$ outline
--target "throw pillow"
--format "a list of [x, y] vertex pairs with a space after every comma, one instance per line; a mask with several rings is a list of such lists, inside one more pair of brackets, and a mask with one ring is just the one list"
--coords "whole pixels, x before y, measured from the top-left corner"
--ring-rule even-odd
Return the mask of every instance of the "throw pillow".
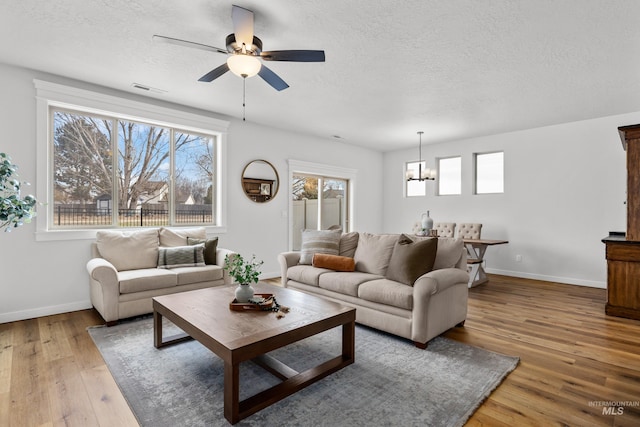
[[355, 262], [353, 258], [341, 256], [318, 253], [314, 254], [312, 264], [314, 267], [330, 269], [336, 271], [347, 272], [351, 272], [355, 271]]
[[[438, 247], [433, 269], [435, 270], [445, 268], [454, 268], [457, 264], [461, 257], [464, 249], [464, 242], [462, 238], [458, 238], [438, 237]], [[426, 239], [427, 238], [415, 237], [414, 240]]]
[[345, 233], [341, 235], [339, 246], [339, 255], [353, 258], [358, 244], [359, 236], [359, 232], [351, 232], [349, 233]]
[[206, 239], [206, 231], [204, 227], [182, 228], [175, 228], [173, 229], [162, 227], [159, 232], [160, 247], [188, 246], [187, 237]]
[[185, 267], [205, 266], [204, 257], [204, 243], [191, 246], [165, 247], [160, 247], [158, 253], [157, 267], [166, 269], [170, 268]]
[[158, 254], [158, 229], [147, 229], [149, 230], [131, 231], [98, 231], [96, 234], [96, 242], [98, 251], [102, 257], [115, 266], [116, 270], [121, 271], [156, 267]]
[[385, 278], [412, 286], [417, 278], [432, 270], [435, 261], [438, 245], [438, 238], [431, 238], [414, 242], [410, 237], [402, 234], [394, 247]]
[[216, 254], [218, 241], [218, 237], [210, 239], [198, 239], [200, 238], [187, 237], [187, 241], [188, 245], [204, 244], [204, 258], [205, 264], [210, 265], [216, 265]]
[[339, 243], [341, 234], [342, 234], [340, 230], [302, 230], [302, 237], [301, 252], [299, 264], [312, 264], [313, 256], [316, 253], [322, 253], [335, 255], [339, 255]]
[[363, 272], [384, 276], [387, 270], [394, 246], [397, 241], [399, 236], [396, 234], [383, 234], [377, 235], [366, 233], [360, 233], [357, 247], [354, 256], [356, 264], [356, 270]]

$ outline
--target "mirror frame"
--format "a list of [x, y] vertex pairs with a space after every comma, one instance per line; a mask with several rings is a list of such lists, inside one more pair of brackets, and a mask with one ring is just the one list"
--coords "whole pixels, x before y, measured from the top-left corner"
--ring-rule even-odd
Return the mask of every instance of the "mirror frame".
[[[278, 193], [281, 184], [280, 180], [279, 175], [276, 168], [269, 161], [262, 159], [255, 159], [246, 164], [242, 171], [241, 178], [241, 187], [243, 192], [247, 198], [255, 203], [266, 203], [274, 199]], [[269, 198], [262, 198], [261, 196], [266, 195], [262, 193], [261, 194], [262, 188], [255, 193], [248, 193], [245, 187], [245, 179], [251, 179], [251, 177], [245, 177], [245, 174], [248, 168], [255, 162], [260, 162], [264, 163], [270, 167], [275, 175], [275, 180], [271, 183], [273, 195], [272, 193]], [[267, 182], [263, 183], [256, 182], [255, 185], [260, 185], [261, 187], [265, 184], [269, 184]], [[274, 183], [275, 181], [275, 191], [273, 191]], [[258, 200], [259, 197], [262, 200]]]

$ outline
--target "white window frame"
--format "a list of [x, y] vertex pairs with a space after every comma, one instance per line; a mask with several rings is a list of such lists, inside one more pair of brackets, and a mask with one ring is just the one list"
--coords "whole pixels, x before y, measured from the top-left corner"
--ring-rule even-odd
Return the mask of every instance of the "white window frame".
[[[216, 196], [216, 211], [217, 225], [205, 226], [207, 233], [225, 233], [227, 229], [227, 196], [226, 169], [226, 145], [229, 122], [214, 118], [119, 97], [35, 79], [34, 84], [36, 91], [36, 138], [37, 142], [36, 159], [37, 172], [36, 197], [41, 203], [52, 204], [53, 200], [53, 150], [49, 140], [53, 124], [50, 119], [50, 106], [75, 110], [95, 114], [109, 114], [137, 121], [167, 125], [189, 131], [214, 135], [217, 139], [217, 147], [214, 183], [217, 187]], [[36, 225], [36, 241], [95, 239], [95, 234], [101, 227], [90, 229], [53, 229], [49, 226], [53, 220], [51, 210], [45, 206], [37, 210]], [[131, 231], [135, 228], [126, 227]]]
[[[504, 168], [504, 163], [505, 159], [504, 155], [504, 151], [497, 150], [488, 152], [476, 153], [473, 154], [473, 190], [475, 195], [500, 194], [504, 194], [505, 179]], [[502, 169], [501, 173], [502, 183], [502, 191], [478, 192], [478, 166], [477, 162], [479, 156], [491, 155], [494, 154], [502, 154]]]
[[[462, 156], [457, 155], [455, 156], [451, 156], [447, 157], [437, 158], [437, 164], [438, 168], [437, 177], [438, 182], [437, 189], [437, 196], [453, 196], [462, 194]], [[459, 159], [460, 163], [459, 188], [459, 192], [455, 193], [441, 193], [441, 185], [443, 176], [441, 168], [441, 161], [446, 160], [450, 160], [453, 159]]]

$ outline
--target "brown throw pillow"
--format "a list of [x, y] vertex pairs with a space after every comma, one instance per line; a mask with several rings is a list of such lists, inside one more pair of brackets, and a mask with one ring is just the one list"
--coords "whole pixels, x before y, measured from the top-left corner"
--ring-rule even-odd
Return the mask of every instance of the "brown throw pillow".
[[437, 252], [438, 238], [431, 238], [414, 242], [410, 237], [402, 234], [393, 249], [393, 251], [385, 277], [390, 280], [392, 280], [412, 286], [417, 278], [432, 270]]
[[218, 241], [218, 237], [210, 239], [203, 239], [188, 237], [187, 238], [188, 245], [195, 245], [204, 243], [204, 260], [206, 265], [216, 265], [216, 254]]
[[312, 263], [313, 267], [323, 268], [330, 269], [336, 271], [347, 272], [351, 272], [355, 271], [355, 262], [353, 258], [335, 255], [317, 253], [314, 254]]

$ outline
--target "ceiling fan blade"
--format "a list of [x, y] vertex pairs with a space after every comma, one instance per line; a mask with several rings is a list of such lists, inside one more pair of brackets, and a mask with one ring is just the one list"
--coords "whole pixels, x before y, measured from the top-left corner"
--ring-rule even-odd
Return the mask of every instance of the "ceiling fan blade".
[[234, 29], [235, 38], [238, 45], [240, 48], [243, 44], [249, 48], [253, 45], [254, 29], [254, 15], [252, 11], [235, 5], [233, 5], [232, 14], [232, 18]]
[[283, 50], [279, 51], [271, 51], [261, 52], [260, 56], [263, 60], [280, 61], [307, 62], [325, 62], [325, 54], [323, 50]]
[[225, 55], [229, 53], [227, 50], [212, 46], [184, 40], [165, 36], [157, 35], [153, 35], [152, 39], [157, 42], [161, 42], [187, 47], [195, 48], [203, 50], [225, 54]]
[[258, 75], [276, 90], [281, 91], [289, 87], [289, 85], [285, 82], [271, 70], [264, 65], [262, 65]]
[[221, 76], [228, 71], [229, 71], [229, 68], [226, 62], [221, 65], [203, 76], [197, 81], [206, 82], [210, 82]]

